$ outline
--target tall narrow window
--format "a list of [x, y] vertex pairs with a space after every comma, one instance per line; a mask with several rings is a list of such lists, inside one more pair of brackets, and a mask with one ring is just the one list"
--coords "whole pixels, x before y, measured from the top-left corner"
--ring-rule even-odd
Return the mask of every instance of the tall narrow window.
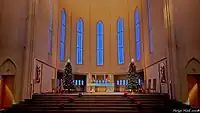
[[126, 85], [128, 85], [128, 80], [126, 80]]
[[76, 63], [78, 64], [82, 64], [83, 62], [83, 23], [82, 19], [78, 19], [77, 24], [77, 35], [76, 50]]
[[49, 32], [48, 37], [48, 53], [50, 53], [51, 55], [52, 51], [52, 38], [53, 34], [52, 36], [53, 32], [53, 0], [50, 0], [50, 20], [48, 34]]
[[123, 84], [123, 81], [121, 79], [120, 81], [120, 86], [124, 85]]
[[97, 26], [97, 65], [103, 65], [104, 61], [103, 63], [104, 58], [103, 60], [104, 57], [103, 50], [104, 49], [103, 46], [104, 45], [103, 42], [103, 32], [104, 34], [103, 23], [100, 21], [98, 22], [96, 28]]
[[124, 79], [123, 81], [123, 85], [126, 85], [126, 81]]
[[120, 17], [120, 19], [118, 19], [117, 26], [117, 32], [118, 46], [118, 64], [124, 64], [124, 37], [123, 39], [124, 34], [124, 30], [123, 26], [124, 28], [123, 21]]
[[119, 80], [117, 80], [117, 85], [119, 85]]
[[141, 58], [141, 45], [140, 32], [140, 23], [139, 12], [136, 8], [135, 15], [135, 36], [136, 40], [135, 38], [136, 42], [136, 60], [140, 60]]
[[61, 34], [60, 47], [60, 60], [63, 61], [65, 56], [65, 43], [66, 29], [66, 13], [64, 9], [63, 8], [62, 13], [61, 27]]
[[153, 51], [153, 44], [152, 33], [152, 29], [151, 16], [151, 9], [150, 4], [151, 0], [147, 0], [148, 14], [148, 19], [149, 33], [149, 52], [152, 53]]

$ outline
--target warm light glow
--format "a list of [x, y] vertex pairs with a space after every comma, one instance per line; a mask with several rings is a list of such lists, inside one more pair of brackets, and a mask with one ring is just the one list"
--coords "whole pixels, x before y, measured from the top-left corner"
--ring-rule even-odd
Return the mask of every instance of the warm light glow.
[[12, 92], [6, 84], [5, 86], [5, 90], [8, 95], [8, 97], [11, 101], [12, 99], [12, 104], [16, 104], [15, 99], [14, 101], [14, 97], [12, 93]]
[[164, 14], [164, 22], [166, 29], [168, 26], [167, 22], [168, 18], [167, 11], [167, 6], [165, 5], [163, 10]]
[[70, 59], [68, 59], [67, 62], [70, 62]]
[[132, 57], [131, 62], [134, 63], [135, 63], [135, 61]]
[[190, 91], [189, 94], [188, 99], [190, 104], [194, 102], [195, 102], [195, 100], [197, 97], [198, 87], [197, 82]]

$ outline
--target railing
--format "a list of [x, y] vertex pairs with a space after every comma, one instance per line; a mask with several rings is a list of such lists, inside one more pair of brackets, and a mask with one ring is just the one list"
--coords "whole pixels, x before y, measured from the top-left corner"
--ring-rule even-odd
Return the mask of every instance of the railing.
[[[35, 70], [37, 69], [36, 68], [36, 66], [37, 62], [41, 63], [43, 65], [47, 65], [45, 66], [49, 67], [54, 70], [54, 73], [52, 77], [54, 77], [56, 77], [57, 74], [56, 67], [50, 64], [49, 64], [42, 60], [35, 58], [34, 61], [34, 70]], [[43, 74], [42, 75], [43, 68], [41, 68], [41, 82], [39, 87], [40, 87], [40, 93], [42, 93], [42, 89], [41, 88], [42, 88], [42, 84]], [[51, 89], [55, 89], [56, 85], [55, 82], [56, 81], [52, 79], [54, 78], [52, 78], [51, 81], [52, 86]], [[33, 82], [32, 87], [33, 89], [31, 91], [31, 95], [36, 92], [34, 91], [35, 89], [35, 82]], [[35, 71], [34, 71], [34, 75], [35, 77], [36, 72], [37, 71]], [[35, 81], [35, 78], [33, 78], [33, 81]]]
[[43, 64], [47, 65], [47, 66], [52, 68], [56, 70], [56, 67], [53, 66], [47, 63], [46, 62], [39, 59], [35, 58], [35, 60]]

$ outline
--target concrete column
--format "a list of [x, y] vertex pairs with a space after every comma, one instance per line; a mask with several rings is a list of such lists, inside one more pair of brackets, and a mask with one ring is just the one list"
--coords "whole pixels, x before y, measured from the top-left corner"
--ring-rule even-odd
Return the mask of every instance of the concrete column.
[[22, 93], [23, 93], [21, 89], [19, 91], [19, 88], [22, 88], [23, 84], [23, 77], [26, 75], [23, 75], [24, 65], [24, 57], [26, 46], [25, 47], [27, 28], [28, 6], [28, 4], [29, 0], [16, 0], [18, 1], [12, 0], [3, 0], [3, 3], [2, 0], [1, 0], [0, 5], [0, 31], [0, 51], [1, 55], [0, 58], [0, 62], [2, 62], [8, 58], [12, 60], [16, 65], [17, 72], [15, 76], [15, 80], [14, 85], [15, 83], [13, 95], [15, 99], [17, 102], [22, 99]]

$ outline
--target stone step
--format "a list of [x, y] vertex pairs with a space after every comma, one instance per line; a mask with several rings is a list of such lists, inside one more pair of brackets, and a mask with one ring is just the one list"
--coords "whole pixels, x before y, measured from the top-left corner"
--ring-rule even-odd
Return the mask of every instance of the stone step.
[[[72, 95], [74, 94], [71, 95], [67, 94], [38, 94], [36, 95], [31, 96], [34, 97], [59, 97], [57, 96], [62, 97], [73, 97], [74, 96], [75, 97], [79, 95], [77, 94]], [[127, 97], [132, 96], [136, 97], [149, 98], [156, 98], [154, 97], [159, 98], [168, 98], [168, 96], [166, 95], [157, 95], [153, 94], [155, 95], [151, 94], [147, 94], [141, 95], [143, 94], [137, 95], [138, 94], [134, 95], [127, 95]], [[109, 98], [111, 97], [116, 98], [114, 97], [118, 98], [119, 97], [120, 98], [125, 96], [123, 95], [83, 95], [83, 97], [87, 97], [92, 98], [92, 97], [99, 98], [103, 97], [104, 98]]]
[[[96, 101], [101, 100], [106, 100], [104, 101], [115, 100], [119, 101], [124, 100], [128, 100], [128, 98], [72, 98], [75, 100], [98, 100]], [[33, 100], [68, 100], [71, 98], [33, 98]]]
[[[107, 98], [85, 98], [83, 97], [79, 98], [75, 98], [71, 97], [75, 100], [129, 100], [129, 98], [122, 98], [124, 97], [118, 98], [111, 98], [113, 97]], [[58, 97], [54, 98], [48, 97], [49, 98], [43, 97], [45, 98], [32, 98], [32, 100], [68, 100], [71, 98], [69, 97]], [[161, 99], [157, 98], [139, 98], [133, 97], [134, 99], [138, 100], [142, 100], [146, 101], [144, 100], [149, 101], [147, 100], [152, 101], [166, 101], [164, 99], [160, 98]], [[130, 98], [132, 98], [131, 96]]]
[[[160, 96], [152, 96], [154, 97], [150, 96], [84, 96], [84, 95], [80, 97], [84, 98], [125, 98], [129, 97], [142, 98], [156, 98], [160, 99], [160, 98], [164, 99], [164, 97]], [[78, 95], [76, 96], [66, 96], [62, 95], [52, 96], [45, 96], [39, 95], [41, 96], [32, 96], [32, 98], [55, 98], [62, 97], [60, 98], [74, 97], [79, 97]]]
[[[78, 109], [87, 110], [99, 110], [104, 109], [109, 110], [113, 109], [114, 110], [128, 110], [129, 109], [130, 110], [134, 108], [130, 106], [126, 107], [114, 107], [106, 106], [102, 107], [104, 108], [95, 106], [93, 107], [89, 107], [91, 106], [85, 107], [87, 106], [83, 107], [71, 106], [63, 106], [62, 110], [63, 109], [66, 109], [77, 110], [75, 109], [80, 110]], [[60, 106], [47, 106], [49, 107], [41, 106], [28, 106], [24, 107], [20, 107], [18, 108], [27, 109], [41, 109], [41, 110], [45, 109], [52, 110], [57, 109], [61, 109]], [[153, 108], [153, 106], [149, 107], [144, 107], [147, 108]]]
[[[103, 103], [101, 104], [115, 104], [113, 103], [119, 104], [117, 103], [121, 104], [132, 103], [129, 101], [105, 101], [107, 102], [103, 101], [97, 101], [99, 102], [95, 101], [74, 101], [73, 103], [79, 104], [77, 103], [81, 104], [79, 103], [88, 104], [90, 103], [91, 104]], [[63, 100], [59, 100], [57, 101], [36, 101], [30, 102], [33, 104], [42, 103], [46, 104], [47, 103], [62, 103], [67, 102], [65, 103], [70, 103], [70, 101]]]
[[[31, 106], [38, 107], [45, 107], [60, 106], [62, 104], [64, 104], [64, 106], [71, 107], [97, 107], [95, 106], [101, 107], [105, 107], [109, 106], [110, 107], [115, 107], [117, 106], [122, 107], [120, 106], [129, 107], [134, 107], [138, 105], [136, 103], [130, 104], [108, 104], [110, 105], [102, 104], [83, 104], [79, 103], [81, 104], [73, 103], [72, 104], [66, 103], [52, 103], [54, 104], [49, 103], [47, 104], [21, 104], [15, 107], [27, 107]], [[166, 104], [143, 104], [141, 105], [146, 107], [151, 106], [149, 107], [153, 106], [163, 106]]]
[[[21, 112], [25, 111], [27, 113], [33, 113], [38, 112], [51, 113], [78, 112], [83, 112], [81, 113], [88, 112], [99, 112], [124, 113], [156, 113], [156, 112], [160, 113], [167, 110], [166, 104], [166, 100], [169, 99], [168, 96], [164, 95], [150, 94], [130, 95], [124, 96], [123, 93], [120, 95], [90, 95], [85, 95], [79, 96], [77, 92], [77, 94], [54, 94], [48, 93], [50, 94], [34, 94], [31, 99], [26, 99], [25, 102], [21, 102], [20, 104], [16, 105], [15, 105], [11, 108], [5, 113], [14, 112]], [[141, 104], [140, 109], [136, 103], [137, 101], [141, 102]], [[74, 100], [71, 104], [70, 102], [70, 98], [71, 96]], [[129, 97], [132, 97], [136, 100], [132, 102]], [[65, 105], [60, 105], [63, 104]]]
[[16, 110], [11, 111], [13, 110], [11, 110], [6, 113], [10, 113], [19, 112], [32, 113], [36, 113], [40, 112], [47, 113], [87, 113], [89, 112], [92, 113], [90, 112], [95, 113], [103, 113], [101, 112], [110, 113], [160, 113], [160, 111], [157, 111], [157, 112], [154, 110], [136, 110], [138, 109], [132, 110], [40, 110], [34, 109], [36, 110], [18, 110], [20, 111]]
[[[87, 101], [92, 100], [98, 100], [96, 101], [100, 100], [104, 100], [106, 101], [113, 100], [129, 100], [129, 98], [72, 98], [75, 100], [89, 100]], [[61, 100], [68, 100], [71, 98], [34, 98], [31, 100], [35, 101], [33, 100], [42, 100], [40, 101], [47, 100], [58, 100], [56, 101]], [[140, 98], [134, 98], [134, 99], [142, 101], [165, 101], [162, 99], [158, 99], [154, 98], [150, 99]]]
[[[117, 105], [122, 104], [131, 104], [136, 102], [126, 101], [105, 101], [107, 102], [103, 101], [75, 101], [72, 103], [79, 104], [106, 104], [104, 105], [111, 104], [119, 104]], [[34, 101], [28, 104], [31, 104], [29, 105], [38, 104], [49, 104], [47, 103], [51, 104], [64, 103], [71, 103], [69, 101], [65, 101], [59, 100], [61, 101]], [[164, 104], [164, 102], [149, 101], [139, 101], [143, 104]], [[26, 102], [25, 104], [27, 104]]]

